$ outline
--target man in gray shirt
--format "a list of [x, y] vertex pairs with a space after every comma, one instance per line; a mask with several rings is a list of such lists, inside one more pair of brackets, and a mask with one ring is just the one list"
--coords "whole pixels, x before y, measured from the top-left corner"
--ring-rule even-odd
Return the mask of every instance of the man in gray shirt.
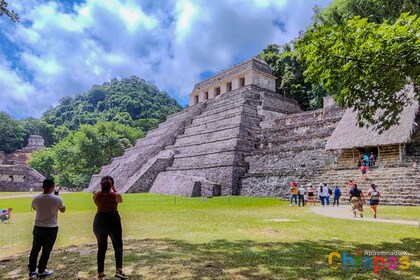
[[[29, 275], [30, 279], [34, 279], [38, 277], [46, 277], [52, 275], [54, 271], [46, 269], [50, 254], [56, 239], [58, 231], [58, 210], [63, 213], [64, 213], [66, 209], [63, 201], [60, 196], [53, 194], [55, 185], [53, 179], [45, 179], [43, 182], [43, 193], [33, 198], [32, 203], [32, 207], [36, 212], [35, 223], [33, 231], [33, 240], [32, 249], [30, 253], [28, 269], [29, 267]], [[42, 253], [37, 266], [38, 255], [42, 248]]]

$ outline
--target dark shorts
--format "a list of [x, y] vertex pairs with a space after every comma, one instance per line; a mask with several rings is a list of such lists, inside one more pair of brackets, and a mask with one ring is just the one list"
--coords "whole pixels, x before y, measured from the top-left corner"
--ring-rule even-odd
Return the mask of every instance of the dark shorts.
[[370, 205], [379, 205], [379, 200], [370, 200]]
[[308, 192], [308, 196], [310, 197], [314, 196], [314, 193], [312, 192]]

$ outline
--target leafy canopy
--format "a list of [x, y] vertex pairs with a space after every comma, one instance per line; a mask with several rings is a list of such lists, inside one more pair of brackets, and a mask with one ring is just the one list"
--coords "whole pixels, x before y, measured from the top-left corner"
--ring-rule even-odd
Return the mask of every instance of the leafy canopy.
[[4, 112], [0, 112], [0, 151], [5, 151], [3, 152], [9, 153], [15, 150], [22, 148], [24, 140], [25, 132], [23, 125], [18, 121], [14, 120], [11, 116]]
[[326, 94], [325, 89], [321, 86], [312, 84], [312, 83], [305, 81], [304, 72], [306, 69], [302, 63], [298, 59], [298, 53], [293, 49], [292, 44], [286, 44], [282, 46], [270, 44], [257, 56], [261, 59], [265, 61], [270, 65], [273, 75], [277, 77], [276, 84], [276, 90], [284, 96], [298, 101], [299, 104], [302, 109], [316, 109], [322, 107], [322, 99]]
[[132, 147], [137, 139], [144, 136], [140, 130], [117, 123], [113, 122], [99, 122], [93, 126], [91, 125], [82, 125], [77, 132], [69, 135], [49, 149], [43, 149], [35, 152], [28, 164], [37, 170], [47, 177], [52, 176], [62, 185], [69, 187], [86, 187], [89, 183], [91, 176], [99, 172], [101, 167], [108, 164], [113, 157], [121, 156], [125, 149]]
[[[360, 125], [372, 125], [380, 131], [385, 130], [399, 122], [398, 115], [409, 102], [407, 91], [401, 91], [408, 83], [414, 87], [417, 100], [420, 96], [420, 21], [417, 15], [411, 15], [404, 13], [392, 24], [387, 21], [380, 24], [369, 21], [365, 18], [356, 17], [341, 25], [316, 25], [304, 34], [296, 45], [300, 57], [307, 66], [305, 74], [309, 82], [324, 84], [328, 92], [334, 94], [339, 105], [351, 107], [359, 111], [358, 120]], [[376, 112], [381, 112], [379, 117], [375, 117]]]
[[13, 11], [14, 10], [9, 10], [8, 5], [9, 4], [5, 1], [7, 0], [0, 0], [0, 16], [6, 15], [6, 16], [10, 18], [10, 20], [14, 22], [18, 22], [20, 20], [18, 14]]
[[146, 131], [162, 120], [168, 115], [182, 110], [181, 106], [165, 92], [163, 92], [154, 86], [137, 77], [133, 76], [120, 80], [114, 79], [109, 83], [105, 83], [101, 86], [95, 85], [89, 92], [78, 95], [74, 98], [66, 96], [61, 99], [59, 105], [46, 111], [43, 115], [41, 119], [55, 127], [64, 126], [71, 130], [77, 130], [82, 124], [95, 124], [100, 121], [112, 121], [138, 128]]

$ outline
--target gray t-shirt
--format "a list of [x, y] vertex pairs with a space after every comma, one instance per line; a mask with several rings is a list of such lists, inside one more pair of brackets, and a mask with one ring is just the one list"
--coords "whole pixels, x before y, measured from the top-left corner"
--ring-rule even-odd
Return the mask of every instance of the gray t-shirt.
[[46, 227], [58, 227], [58, 209], [64, 207], [64, 203], [61, 197], [53, 194], [41, 194], [33, 198], [32, 203], [32, 208], [36, 210], [35, 226]]

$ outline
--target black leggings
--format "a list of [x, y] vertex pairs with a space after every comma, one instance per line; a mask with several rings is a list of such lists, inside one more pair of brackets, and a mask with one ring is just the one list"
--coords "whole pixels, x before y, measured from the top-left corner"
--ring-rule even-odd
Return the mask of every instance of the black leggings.
[[104, 272], [104, 265], [105, 257], [107, 249], [108, 241], [108, 236], [110, 237], [113, 245], [116, 263], [116, 268], [121, 270], [122, 266], [123, 249], [122, 234], [122, 230], [120, 217], [118, 212], [98, 212], [95, 216], [93, 224], [93, 230], [96, 237], [98, 246], [97, 259], [98, 273]]

